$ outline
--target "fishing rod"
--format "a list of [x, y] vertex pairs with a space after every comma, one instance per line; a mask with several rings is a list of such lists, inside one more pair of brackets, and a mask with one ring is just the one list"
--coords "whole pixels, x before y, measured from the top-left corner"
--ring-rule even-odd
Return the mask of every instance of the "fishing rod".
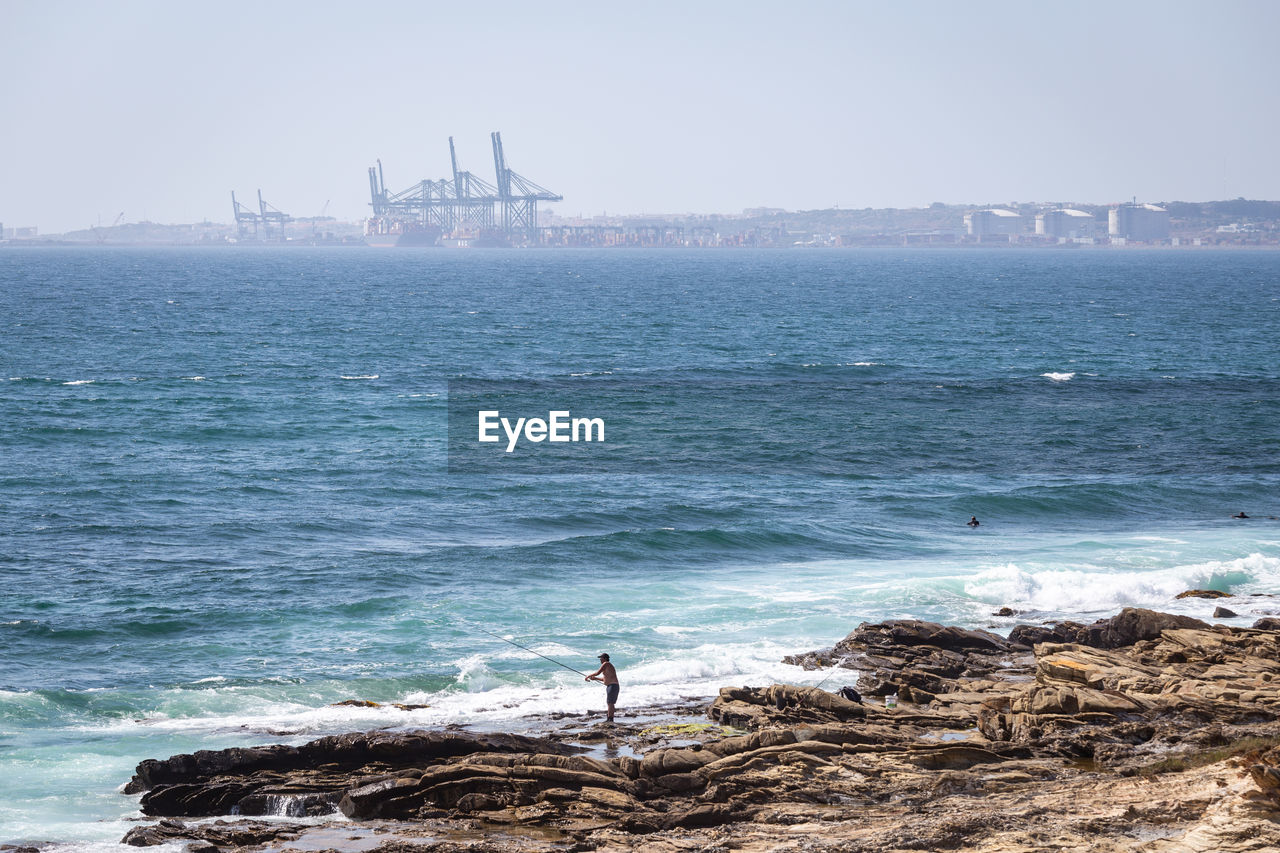
[[503, 641], [551, 662], [563, 668], [567, 669], [588, 678], [587, 674], [547, 656], [537, 652], [527, 647], [478, 626], [473, 626], [478, 630], [493, 637]]
[[815, 688], [819, 688], [829, 680], [842, 666], [848, 660], [850, 656], [846, 656], [841, 658], [839, 662], [832, 665], [832, 669], [830, 673], [815, 686]]

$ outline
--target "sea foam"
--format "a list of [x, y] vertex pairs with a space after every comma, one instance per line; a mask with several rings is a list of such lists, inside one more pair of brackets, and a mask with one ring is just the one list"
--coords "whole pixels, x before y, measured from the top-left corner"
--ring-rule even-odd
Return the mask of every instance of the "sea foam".
[[1145, 571], [1129, 571], [1066, 569], [1027, 569], [1012, 563], [982, 571], [966, 582], [963, 588], [966, 594], [985, 603], [1050, 614], [1112, 613], [1124, 607], [1139, 607], [1167, 610], [1179, 610], [1200, 605], [1179, 603], [1175, 596], [1189, 589], [1237, 590], [1255, 583], [1273, 585], [1280, 577], [1280, 558], [1255, 553], [1243, 558], [1199, 563]]

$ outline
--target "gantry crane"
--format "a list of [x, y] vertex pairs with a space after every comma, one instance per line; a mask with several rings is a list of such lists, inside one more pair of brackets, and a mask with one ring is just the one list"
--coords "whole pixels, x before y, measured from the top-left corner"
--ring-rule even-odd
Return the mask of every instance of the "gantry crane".
[[398, 193], [391, 193], [386, 188], [381, 160], [368, 169], [373, 215], [368, 224], [368, 233], [381, 235], [428, 231], [438, 227], [442, 233], [456, 233], [479, 237], [499, 230], [506, 241], [526, 243], [537, 241], [537, 201], [562, 201], [561, 196], [535, 184], [507, 168], [499, 132], [490, 134], [494, 152], [497, 185], [490, 184], [475, 174], [460, 168], [453, 138], [449, 137], [451, 176], [440, 180], [424, 180]]
[[498, 188], [498, 193], [502, 211], [502, 229], [509, 239], [519, 236], [536, 243], [538, 234], [537, 201], [562, 201], [563, 197], [540, 186], [514, 172], [507, 166], [500, 133], [495, 131], [491, 135]]

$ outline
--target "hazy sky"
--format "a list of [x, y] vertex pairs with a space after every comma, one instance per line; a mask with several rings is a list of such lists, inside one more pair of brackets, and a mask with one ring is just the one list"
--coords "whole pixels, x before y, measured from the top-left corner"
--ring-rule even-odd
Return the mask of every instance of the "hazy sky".
[[1030, 201], [1203, 200], [1238, 197], [1280, 199], [1280, 3], [1275, 0], [1051, 2], [752, 2], [538, 3], [316, 2], [79, 2], [0, 0], [0, 222], [55, 232], [115, 221], [231, 221], [229, 192], [256, 200], [256, 190], [294, 216], [364, 217], [368, 211], [367, 167], [380, 157], [392, 190], [449, 172], [447, 138], [454, 135], [462, 167], [493, 181], [489, 131], [501, 130], [511, 168], [566, 197], [559, 214], [735, 212], [754, 205], [795, 209]]

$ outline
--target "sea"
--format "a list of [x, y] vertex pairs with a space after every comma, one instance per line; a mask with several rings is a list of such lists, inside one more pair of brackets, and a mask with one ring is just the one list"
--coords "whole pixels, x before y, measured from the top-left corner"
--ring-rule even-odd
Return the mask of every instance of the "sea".
[[[829, 674], [781, 664], [784, 655], [829, 647], [863, 622], [913, 617], [1006, 633], [1017, 622], [1091, 621], [1135, 605], [1244, 627], [1280, 607], [1280, 252], [1116, 249], [688, 250], [470, 250], [318, 248], [28, 248], [0, 246], [0, 843], [111, 853], [139, 817], [137, 797], [120, 792], [138, 761], [202, 749], [303, 741], [343, 731], [460, 725], [519, 730], [543, 714], [600, 714], [604, 691], [582, 678], [607, 651], [621, 674], [620, 714], [676, 700], [709, 698], [725, 685], [818, 684]], [[502, 442], [480, 448], [469, 426], [451, 429], [455, 402], [488, 393], [551, 413], [571, 394], [575, 415], [601, 400], [605, 439], [557, 457], [532, 440], [508, 456]], [[1175, 597], [1189, 588], [1232, 593], [1222, 601]]]

